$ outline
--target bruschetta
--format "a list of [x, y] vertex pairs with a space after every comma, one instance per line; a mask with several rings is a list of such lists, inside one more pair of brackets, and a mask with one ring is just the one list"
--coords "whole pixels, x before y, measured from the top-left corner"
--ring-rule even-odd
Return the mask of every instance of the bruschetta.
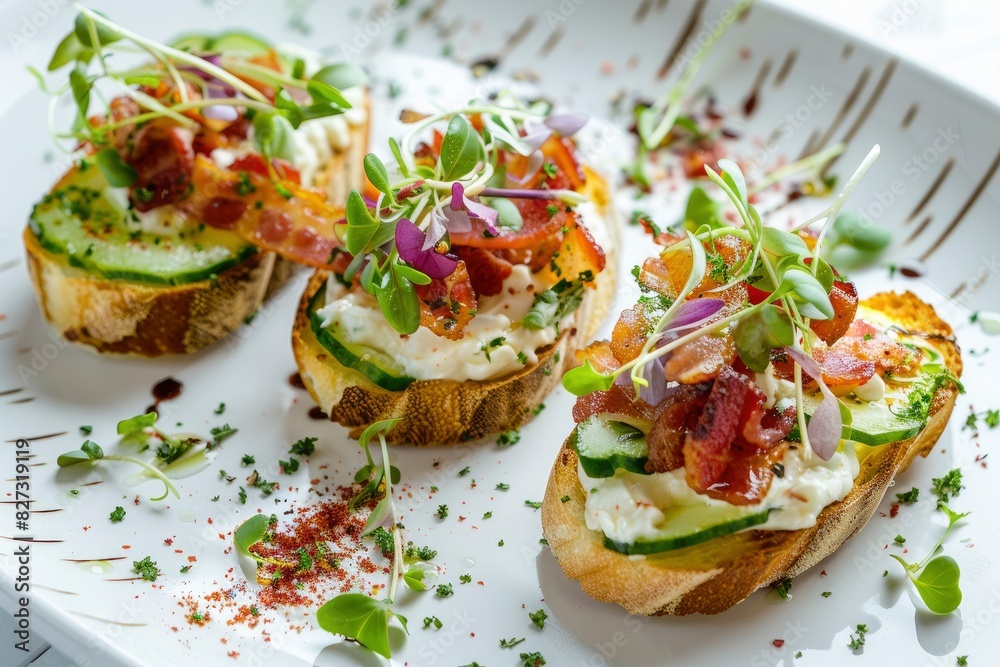
[[[147, 356], [195, 352], [235, 330], [259, 309], [267, 291], [289, 274], [288, 261], [324, 267], [337, 240], [333, 226], [343, 213], [327, 202], [343, 200], [349, 190], [363, 181], [361, 161], [367, 146], [369, 101], [360, 71], [353, 66], [323, 65], [315, 55], [292, 47], [276, 47], [247, 34], [191, 35], [168, 47], [128, 32], [98, 14], [83, 8], [74, 28], [60, 46], [49, 67], [51, 71], [74, 65], [61, 93], [73, 97], [77, 106], [72, 135], [79, 143], [67, 172], [34, 208], [23, 236], [32, 280], [43, 315], [66, 339], [102, 352]], [[92, 65], [123, 44], [154, 54], [156, 61], [112, 74]], [[106, 110], [92, 114], [90, 99], [104, 83], [118, 84]]]
[[961, 385], [962, 361], [950, 327], [913, 293], [881, 293], [859, 302], [854, 284], [840, 277], [821, 257], [817, 234], [765, 228], [749, 203], [735, 164], [728, 162], [726, 179], [717, 178], [745, 217], [742, 224], [657, 236], [663, 250], [646, 262], [636, 276], [644, 292], [638, 303], [621, 314], [610, 341], [596, 342], [578, 354], [581, 366], [564, 375], [563, 384], [579, 397], [573, 410], [576, 427], [560, 451], [551, 472], [542, 508], [542, 531], [567, 577], [578, 580], [587, 595], [647, 615], [723, 612], [760, 588], [798, 574], [818, 563], [860, 530], [872, 516], [895, 475], [906, 469], [917, 455], [926, 456], [945, 428]]
[[393, 143], [394, 162], [389, 169], [373, 155], [366, 157], [369, 193], [353, 192], [348, 200], [343, 249], [331, 270], [316, 272], [302, 297], [291, 340], [303, 382], [321, 408], [333, 420], [356, 430], [383, 419], [405, 417], [388, 434], [390, 441], [427, 445], [452, 444], [514, 429], [532, 417], [545, 396], [556, 386], [563, 369], [605, 316], [614, 292], [617, 224], [606, 179], [579, 161], [572, 136], [587, 119], [573, 114], [555, 114], [546, 106], [527, 107], [509, 100], [425, 117], [412, 113], [418, 122], [400, 144]]

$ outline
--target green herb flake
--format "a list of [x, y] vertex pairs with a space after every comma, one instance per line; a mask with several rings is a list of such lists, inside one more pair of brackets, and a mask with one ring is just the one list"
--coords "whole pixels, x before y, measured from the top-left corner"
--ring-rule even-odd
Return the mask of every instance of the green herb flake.
[[510, 486], [509, 484], [502, 482], [501, 482], [496, 485], [495, 489], [504, 491], [509, 490]]
[[423, 627], [428, 628], [432, 626], [436, 629], [440, 629], [443, 627], [443, 623], [437, 616], [433, 616], [423, 618]]
[[220, 402], [220, 403], [216, 409], [214, 410], [214, 414], [219, 415], [223, 414], [224, 413], [226, 409], [226, 405], [224, 402]]
[[157, 566], [157, 563], [147, 556], [141, 560], [133, 562], [133, 571], [138, 574], [143, 580], [152, 581], [156, 581], [161, 572]]
[[499, 643], [500, 648], [512, 648], [517, 645], [525, 641], [527, 638], [519, 638], [513, 637], [510, 639], [501, 639]]
[[524, 500], [524, 505], [530, 507], [534, 509], [539, 509], [543, 504], [539, 501]]
[[449, 583], [450, 584], [441, 584], [436, 587], [435, 594], [440, 597], [448, 597], [454, 594], [453, 585]]
[[120, 506], [116, 506], [116, 507], [110, 514], [109, 518], [112, 523], [116, 523], [121, 522], [124, 518], [126, 514], [124, 508]]
[[460, 578], [460, 582], [463, 584], [471, 583], [472, 579], [472, 578], [470, 574], [463, 574], [458, 578]]
[[241, 464], [245, 466], [252, 465], [256, 463], [254, 456], [247, 454], [241, 458]]
[[285, 474], [292, 474], [296, 472], [299, 468], [300, 464], [298, 460], [291, 456], [288, 461], [279, 460], [279, 464], [281, 471]]
[[500, 434], [496, 442], [497, 445], [501, 447], [509, 446], [519, 442], [521, 438], [519, 431], [515, 430], [510, 430]]
[[832, 592], [830, 591], [825, 591], [821, 593], [821, 596], [825, 598], [829, 598], [832, 594]]
[[529, 613], [529, 617], [533, 624], [540, 629], [544, 628], [545, 621], [548, 617], [548, 616], [544, 609], [540, 609], [535, 612]]
[[773, 586], [780, 598], [788, 600], [793, 583], [792, 578], [787, 578]]
[[484, 513], [483, 518], [484, 520], [492, 518], [493, 514], [493, 512], [492, 511], [488, 511]]
[[897, 534], [894, 539], [894, 543], [900, 545], [901, 545], [905, 544], [906, 540], [906, 538], [901, 535]]
[[522, 667], [541, 667], [547, 663], [540, 652], [533, 652], [531, 653], [520, 653], [519, 657]]
[[901, 504], [912, 504], [917, 502], [919, 497], [919, 489], [916, 487], [912, 487], [909, 491], [902, 493], [897, 493], [896, 495], [897, 501]]
[[294, 442], [291, 447], [290, 453], [303, 456], [309, 456], [313, 454], [315, 450], [315, 444], [319, 438], [316, 437], [307, 437]]
[[868, 630], [866, 624], [857, 624], [856, 629], [857, 635], [851, 633], [850, 638], [851, 640], [848, 647], [855, 651], [861, 649], [865, 644], [866, 638], [865, 636]]
[[950, 498], [958, 496], [964, 487], [962, 483], [962, 470], [955, 468], [939, 478], [932, 478], [932, 490], [938, 497], [939, 503], [946, 503]]
[[80, 432], [84, 435], [88, 435], [92, 433], [93, 429], [93, 427], [89, 425], [83, 425], [79, 427]]
[[470, 470], [470, 466], [466, 466], [458, 472], [459, 477], [469, 474]]
[[445, 519], [448, 515], [448, 507], [445, 503], [438, 506], [436, 514], [440, 520]]

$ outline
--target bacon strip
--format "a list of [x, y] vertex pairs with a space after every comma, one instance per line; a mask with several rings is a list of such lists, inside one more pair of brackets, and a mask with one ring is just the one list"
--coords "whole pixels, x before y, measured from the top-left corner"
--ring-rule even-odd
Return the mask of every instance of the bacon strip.
[[814, 320], [810, 322], [810, 328], [822, 340], [829, 345], [833, 345], [836, 341], [847, 333], [856, 315], [859, 301], [857, 292], [853, 282], [843, 281], [835, 281], [829, 295], [834, 311], [834, 317], [828, 320]]
[[465, 335], [464, 330], [472, 318], [477, 305], [476, 294], [473, 289], [465, 261], [459, 261], [454, 272], [445, 278], [434, 280], [429, 285], [416, 285], [415, 289], [421, 302], [421, 325], [439, 336], [458, 341]]
[[130, 191], [130, 198], [137, 211], [144, 212], [163, 205], [174, 203], [186, 196], [191, 185], [195, 155], [193, 146], [194, 134], [190, 129], [181, 126], [171, 119], [157, 118], [142, 125], [131, 138], [131, 146], [124, 158], [136, 171], [137, 178]]
[[469, 274], [471, 285], [477, 296], [494, 296], [501, 293], [503, 286], [503, 281], [510, 276], [513, 270], [512, 264], [491, 251], [480, 248], [457, 246], [453, 248], [454, 254], [464, 261]]
[[666, 398], [660, 406], [662, 410], [647, 436], [648, 460], [646, 466], [647, 472], [666, 472], [683, 467], [685, 463], [683, 448], [686, 434], [695, 427], [710, 395], [711, 384], [705, 383], [696, 385], [685, 385]]
[[245, 177], [234, 171], [221, 169], [204, 156], [198, 155], [194, 161], [193, 180], [194, 190], [191, 196], [178, 204], [209, 225], [233, 231], [251, 243], [299, 263], [320, 268], [328, 267], [334, 250], [341, 244], [333, 226], [344, 219], [343, 209], [332, 207], [319, 192], [304, 188], [289, 180], [282, 183], [291, 197], [285, 198], [271, 179], [254, 172], [245, 172]]

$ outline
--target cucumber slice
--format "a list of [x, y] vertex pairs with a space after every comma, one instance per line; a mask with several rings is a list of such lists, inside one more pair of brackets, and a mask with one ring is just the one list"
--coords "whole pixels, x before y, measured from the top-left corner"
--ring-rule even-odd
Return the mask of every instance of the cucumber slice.
[[[924, 426], [924, 421], [899, 417], [892, 413], [885, 401], [855, 403], [849, 400], [841, 402], [851, 414], [852, 420], [849, 430], [849, 435], [845, 433], [844, 437], [869, 446], [878, 446], [910, 438], [918, 434]], [[821, 394], [803, 396], [803, 405], [807, 418], [813, 414], [822, 400]], [[799, 439], [797, 425], [788, 439]]]
[[125, 207], [97, 167], [76, 168], [62, 179], [53, 191], [34, 207], [28, 225], [43, 247], [53, 253], [65, 256], [68, 264], [105, 278], [164, 285], [176, 285], [210, 279], [257, 252], [256, 248], [231, 232], [188, 223], [178, 226], [175, 234], [163, 235], [142, 231], [138, 216]]
[[605, 536], [604, 543], [607, 548], [628, 555], [638, 555], [651, 554], [678, 549], [698, 544], [719, 537], [737, 532], [766, 522], [771, 509], [761, 509], [757, 507], [744, 507], [732, 505], [693, 505], [673, 507], [665, 510], [666, 519], [655, 535], [639, 538], [635, 542], [627, 543], [618, 542]]
[[587, 475], [592, 478], [614, 477], [616, 470], [620, 469], [641, 474], [647, 474], [645, 467], [647, 460], [647, 445], [645, 433], [641, 428], [614, 419], [609, 415], [593, 415], [578, 425], [573, 433], [570, 444], [576, 451], [582, 467]]
[[385, 353], [366, 346], [345, 342], [336, 322], [329, 327], [323, 327], [323, 318], [316, 312], [325, 302], [325, 286], [317, 291], [310, 301], [308, 311], [312, 331], [321, 345], [332, 354], [341, 365], [356, 370], [381, 388], [391, 391], [403, 391], [417, 379], [407, 375], [401, 366]]

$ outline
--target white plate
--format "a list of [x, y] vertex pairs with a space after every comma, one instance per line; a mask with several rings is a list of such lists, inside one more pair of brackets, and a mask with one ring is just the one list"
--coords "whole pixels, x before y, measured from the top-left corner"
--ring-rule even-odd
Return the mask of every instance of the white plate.
[[[893, 519], [877, 517], [852, 542], [795, 582], [792, 601], [773, 605], [763, 592], [718, 617], [643, 619], [585, 597], [540, 544], [539, 514], [523, 502], [541, 499], [548, 469], [571, 424], [569, 395], [559, 390], [513, 448], [498, 449], [491, 441], [435, 451], [397, 448], [393, 455], [404, 476], [404, 520], [413, 541], [434, 547], [456, 594], [446, 600], [429, 594], [404, 596], [399, 609], [410, 618], [411, 637], [397, 644], [395, 663], [414, 665], [516, 665], [518, 652], [540, 650], [551, 665], [772, 664], [954, 664], [956, 655], [970, 654], [970, 664], [985, 664], [1000, 651], [994, 622], [1000, 609], [1000, 576], [993, 566], [1000, 542], [991, 514], [990, 470], [975, 461], [999, 440], [989, 429], [975, 437], [960, 428], [970, 407], [992, 408], [999, 352], [951, 295], [973, 309], [999, 309], [995, 291], [975, 289], [997, 272], [998, 126], [1000, 110], [932, 75], [809, 21], [762, 4], [730, 32], [701, 73], [721, 102], [735, 108], [731, 125], [748, 137], [767, 139], [778, 128], [782, 138], [763, 162], [797, 156], [815, 136], [850, 144], [834, 170], [844, 176], [877, 141], [883, 155], [850, 202], [894, 231], [896, 241], [886, 261], [921, 265], [927, 282], [896, 277], [891, 284], [884, 268], [857, 274], [863, 294], [882, 288], [915, 289], [955, 325], [966, 359], [966, 394], [937, 449], [899, 479], [899, 488], [921, 487], [924, 500]], [[374, 664], [370, 657], [309, 626], [310, 610], [264, 611], [267, 622], [254, 629], [225, 623], [230, 613], [220, 609], [206, 626], [188, 625], [177, 599], [231, 588], [239, 573], [226, 532], [257, 510], [280, 511], [314, 502], [308, 480], [324, 476], [345, 484], [362, 457], [340, 427], [308, 419], [310, 398], [286, 382], [294, 367], [287, 334], [302, 282], [286, 286], [248, 327], [201, 355], [154, 361], [104, 359], [56, 340], [40, 317], [27, 280], [19, 236], [30, 207], [58, 174], [43, 158], [49, 148], [42, 95], [32, 92], [10, 100], [0, 135], [8, 156], [0, 165], [7, 214], [0, 226], [0, 441], [33, 438], [31, 532], [39, 542], [32, 545], [32, 630], [84, 665], [246, 664]], [[727, 2], [668, 3], [644, 0], [623, 7], [569, 1], [546, 8], [524, 0], [470, 7], [470, 3], [439, 3], [369, 16], [343, 5], [296, 3], [314, 29], [306, 36], [290, 27], [288, 6], [256, 2], [187, 0], [166, 11], [137, 3], [98, 3], [96, 7], [141, 32], [163, 39], [192, 28], [248, 27], [273, 37], [374, 61], [403, 33], [402, 49], [437, 56], [446, 46], [466, 62], [496, 56], [504, 72], [537, 71], [542, 88], [561, 102], [607, 117], [612, 94], [635, 89], [652, 98], [677, 74], [674, 66], [659, 80], [661, 64], [685, 53], [681, 40], [720, 16]], [[128, 469], [102, 467], [91, 474], [95, 487], [54, 466], [58, 453], [80, 446], [79, 424], [94, 424], [92, 438], [110, 449], [116, 421], [146, 408], [153, 383], [170, 375], [185, 383], [182, 397], [163, 405], [163, 422], [202, 432], [223, 421], [239, 428], [209, 470], [181, 481], [182, 500], [158, 504], [147, 501], [153, 486], [128, 487]], [[935, 543], [941, 527], [929, 494], [930, 479], [960, 465], [968, 486], [954, 505], [973, 514], [945, 547], [962, 565], [965, 602], [958, 613], [941, 619], [923, 612], [903, 584], [885, 546], [900, 532], [915, 554]], [[214, 471], [247, 472], [238, 462], [244, 452], [256, 455], [258, 469], [272, 478], [290, 443], [306, 435], [320, 436], [318, 451], [270, 500], [253, 493], [244, 507]], [[73, 16], [61, 8], [4, 65], [22, 60], [41, 66]], [[7, 611], [15, 608], [13, 542], [0, 537], [0, 600]], [[155, 585], [127, 579], [132, 559], [152, 555], [166, 574]], [[626, 269], [648, 254], [648, 244], [632, 229], [621, 264]], [[6, 7], [2, 25], [37, 19], [35, 2]], [[849, 633], [858, 622], [869, 626], [868, 644], [857, 657], [847, 647]], [[109, 572], [94, 573], [64, 559], [118, 558]], [[14, 507], [2, 505], [0, 535], [14, 534]], [[528, 612], [543, 607], [550, 616], [542, 632], [529, 623]], [[129, 511], [124, 523], [110, 524], [107, 513], [120, 503]], [[0, 468], [13, 478], [14, 446], [10, 443]], [[527, 637], [515, 650], [497, 648], [499, 638]], [[739, 111], [756, 88], [757, 106], [748, 119]], [[445, 622], [441, 631], [420, 627], [430, 614]], [[451, 516], [442, 522], [432, 516], [438, 504], [449, 504]], [[178, 572], [192, 554], [198, 560], [186, 576]], [[627, 287], [619, 293], [621, 307], [635, 297]], [[458, 576], [468, 571], [474, 583], [460, 586]], [[221, 418], [211, 412], [221, 401], [228, 405]], [[447, 94], [450, 80], [430, 82]], [[746, 141], [732, 152], [753, 155]]]

